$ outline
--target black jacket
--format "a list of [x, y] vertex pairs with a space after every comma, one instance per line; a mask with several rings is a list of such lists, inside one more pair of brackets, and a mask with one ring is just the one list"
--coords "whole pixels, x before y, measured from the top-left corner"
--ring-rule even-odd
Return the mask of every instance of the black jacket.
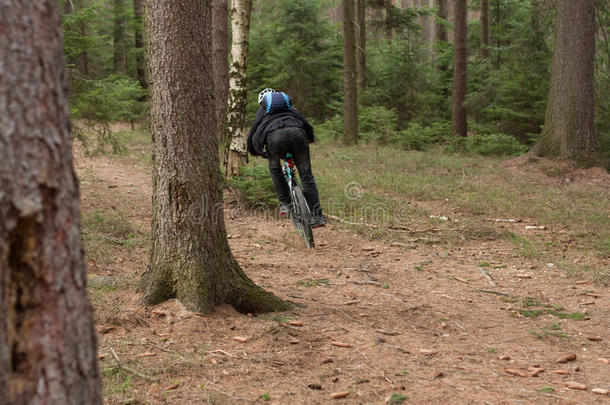
[[288, 127], [296, 127], [304, 129], [309, 143], [315, 142], [313, 128], [305, 118], [300, 114], [296, 108], [292, 107], [290, 111], [265, 115], [265, 110], [261, 104], [257, 111], [254, 122], [250, 130], [247, 141], [248, 152], [254, 156], [262, 155], [265, 158], [264, 153], [266, 138], [268, 133], [279, 128]]

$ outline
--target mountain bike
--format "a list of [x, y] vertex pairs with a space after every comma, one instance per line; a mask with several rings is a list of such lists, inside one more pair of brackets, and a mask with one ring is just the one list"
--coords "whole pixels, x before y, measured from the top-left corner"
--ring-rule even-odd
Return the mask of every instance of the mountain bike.
[[283, 158], [284, 162], [282, 169], [283, 174], [290, 190], [291, 200], [291, 219], [297, 231], [304, 239], [309, 249], [315, 247], [312, 227], [313, 221], [313, 216], [305, 198], [301, 187], [296, 175], [295, 165], [291, 154], [287, 153]]

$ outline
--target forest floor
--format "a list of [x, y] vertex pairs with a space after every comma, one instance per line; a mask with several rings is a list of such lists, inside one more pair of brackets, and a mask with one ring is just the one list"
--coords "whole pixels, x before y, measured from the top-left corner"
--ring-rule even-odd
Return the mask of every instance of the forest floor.
[[[492, 220], [460, 210], [460, 222], [440, 218], [430, 226], [429, 218], [395, 230], [402, 237], [375, 237], [337, 219], [314, 231], [317, 248], [308, 250], [289, 222], [241, 209], [230, 191], [226, 193], [225, 220], [233, 253], [246, 273], [260, 286], [296, 304], [293, 310], [256, 316], [240, 314], [226, 305], [209, 314], [191, 313], [175, 300], [151, 308], [140, 305], [135, 287], [149, 260], [151, 205], [150, 146], [144, 142], [130, 145], [126, 154], [87, 156], [75, 142], [75, 165], [81, 184], [83, 223], [89, 275], [89, 288], [94, 309], [106, 404], [327, 404], [472, 403], [481, 404], [548, 403], [566, 404], [609, 403], [602, 391], [610, 389], [610, 289], [607, 285], [608, 256], [585, 252], [562, 259], [597, 269], [597, 273], [568, 273], [546, 255], [524, 254], [524, 245], [488, 231], [481, 238], [458, 238], [449, 244], [437, 240], [441, 226], [453, 226], [453, 237], [472, 228], [460, 228], [460, 224], [469, 221], [502, 233], [507, 230], [525, 240], [549, 241], [561, 253], [561, 230], [539, 225], [535, 218]], [[602, 193], [610, 192], [610, 175], [597, 169], [570, 172], [571, 185], [593, 188]], [[545, 187], [557, 187], [538, 165], [516, 161], [494, 164]], [[448, 202], [409, 198], [411, 203], [441, 216], [454, 211]], [[610, 207], [599, 214], [607, 221]]]

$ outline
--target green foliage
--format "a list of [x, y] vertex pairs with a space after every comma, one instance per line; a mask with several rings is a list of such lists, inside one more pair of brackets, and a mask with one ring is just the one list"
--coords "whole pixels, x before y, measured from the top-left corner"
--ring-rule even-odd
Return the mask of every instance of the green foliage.
[[[251, 26], [249, 59], [248, 66], [248, 94], [257, 94], [263, 87], [270, 87], [286, 92], [292, 96], [296, 106], [306, 117], [325, 119], [333, 114], [327, 106], [331, 101], [339, 99], [342, 81], [340, 74], [342, 66], [342, 46], [328, 18], [322, 17], [324, 2], [320, 0], [307, 0], [295, 2], [291, 0], [280, 0], [275, 2], [259, 3], [262, 12], [253, 14]], [[249, 104], [250, 110], [256, 109], [256, 97], [249, 97], [255, 101]]]
[[[111, 130], [110, 123], [117, 121], [132, 121], [143, 115], [147, 108], [147, 103], [139, 101], [144, 92], [138, 81], [122, 76], [113, 75], [100, 80], [81, 78], [73, 80], [75, 90], [72, 94], [70, 100], [71, 113], [72, 117], [84, 120], [85, 125], [95, 133], [97, 139], [96, 152], [105, 152], [107, 146], [111, 146], [114, 153], [120, 152], [122, 147], [118, 139]], [[85, 140], [85, 147], [87, 137], [83, 134], [83, 129], [76, 125], [73, 131], [78, 139]]]
[[450, 131], [450, 123], [443, 121], [437, 121], [428, 126], [423, 126], [417, 123], [410, 124], [408, 128], [398, 133], [393, 139], [393, 141], [405, 149], [410, 150], [418, 150], [423, 151], [428, 150], [431, 146], [442, 143], [448, 138]]
[[537, 8], [529, 1], [504, 0], [491, 3], [491, 34], [492, 42], [490, 60], [481, 60], [479, 55], [480, 27], [479, 21], [473, 21], [469, 26], [469, 39], [472, 56], [468, 68], [468, 84], [467, 107], [469, 114], [477, 123], [488, 126], [488, 132], [512, 135], [524, 143], [532, 143], [540, 131], [540, 127], [544, 122], [546, 100], [548, 93], [552, 53], [551, 48], [551, 29], [552, 15], [547, 9]]
[[269, 171], [266, 166], [241, 166], [239, 175], [227, 180], [228, 186], [238, 191], [239, 201], [248, 208], [252, 208], [258, 205], [274, 206], [279, 203], [274, 189], [273, 182], [270, 176]]
[[466, 138], [465, 143], [466, 149], [471, 152], [486, 156], [514, 156], [519, 155], [527, 151], [528, 147], [518, 141], [515, 137], [504, 134], [476, 134]]

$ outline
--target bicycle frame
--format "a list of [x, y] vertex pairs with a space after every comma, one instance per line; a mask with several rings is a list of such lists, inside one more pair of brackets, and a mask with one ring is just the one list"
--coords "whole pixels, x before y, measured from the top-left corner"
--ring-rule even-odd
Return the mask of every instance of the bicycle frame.
[[312, 216], [311, 211], [304, 197], [303, 192], [296, 176], [295, 164], [290, 153], [283, 156], [284, 164], [282, 168], [283, 174], [288, 185], [291, 197], [291, 216], [298, 233], [300, 233], [304, 238], [310, 248], [314, 246], [314, 242], [312, 230]]

